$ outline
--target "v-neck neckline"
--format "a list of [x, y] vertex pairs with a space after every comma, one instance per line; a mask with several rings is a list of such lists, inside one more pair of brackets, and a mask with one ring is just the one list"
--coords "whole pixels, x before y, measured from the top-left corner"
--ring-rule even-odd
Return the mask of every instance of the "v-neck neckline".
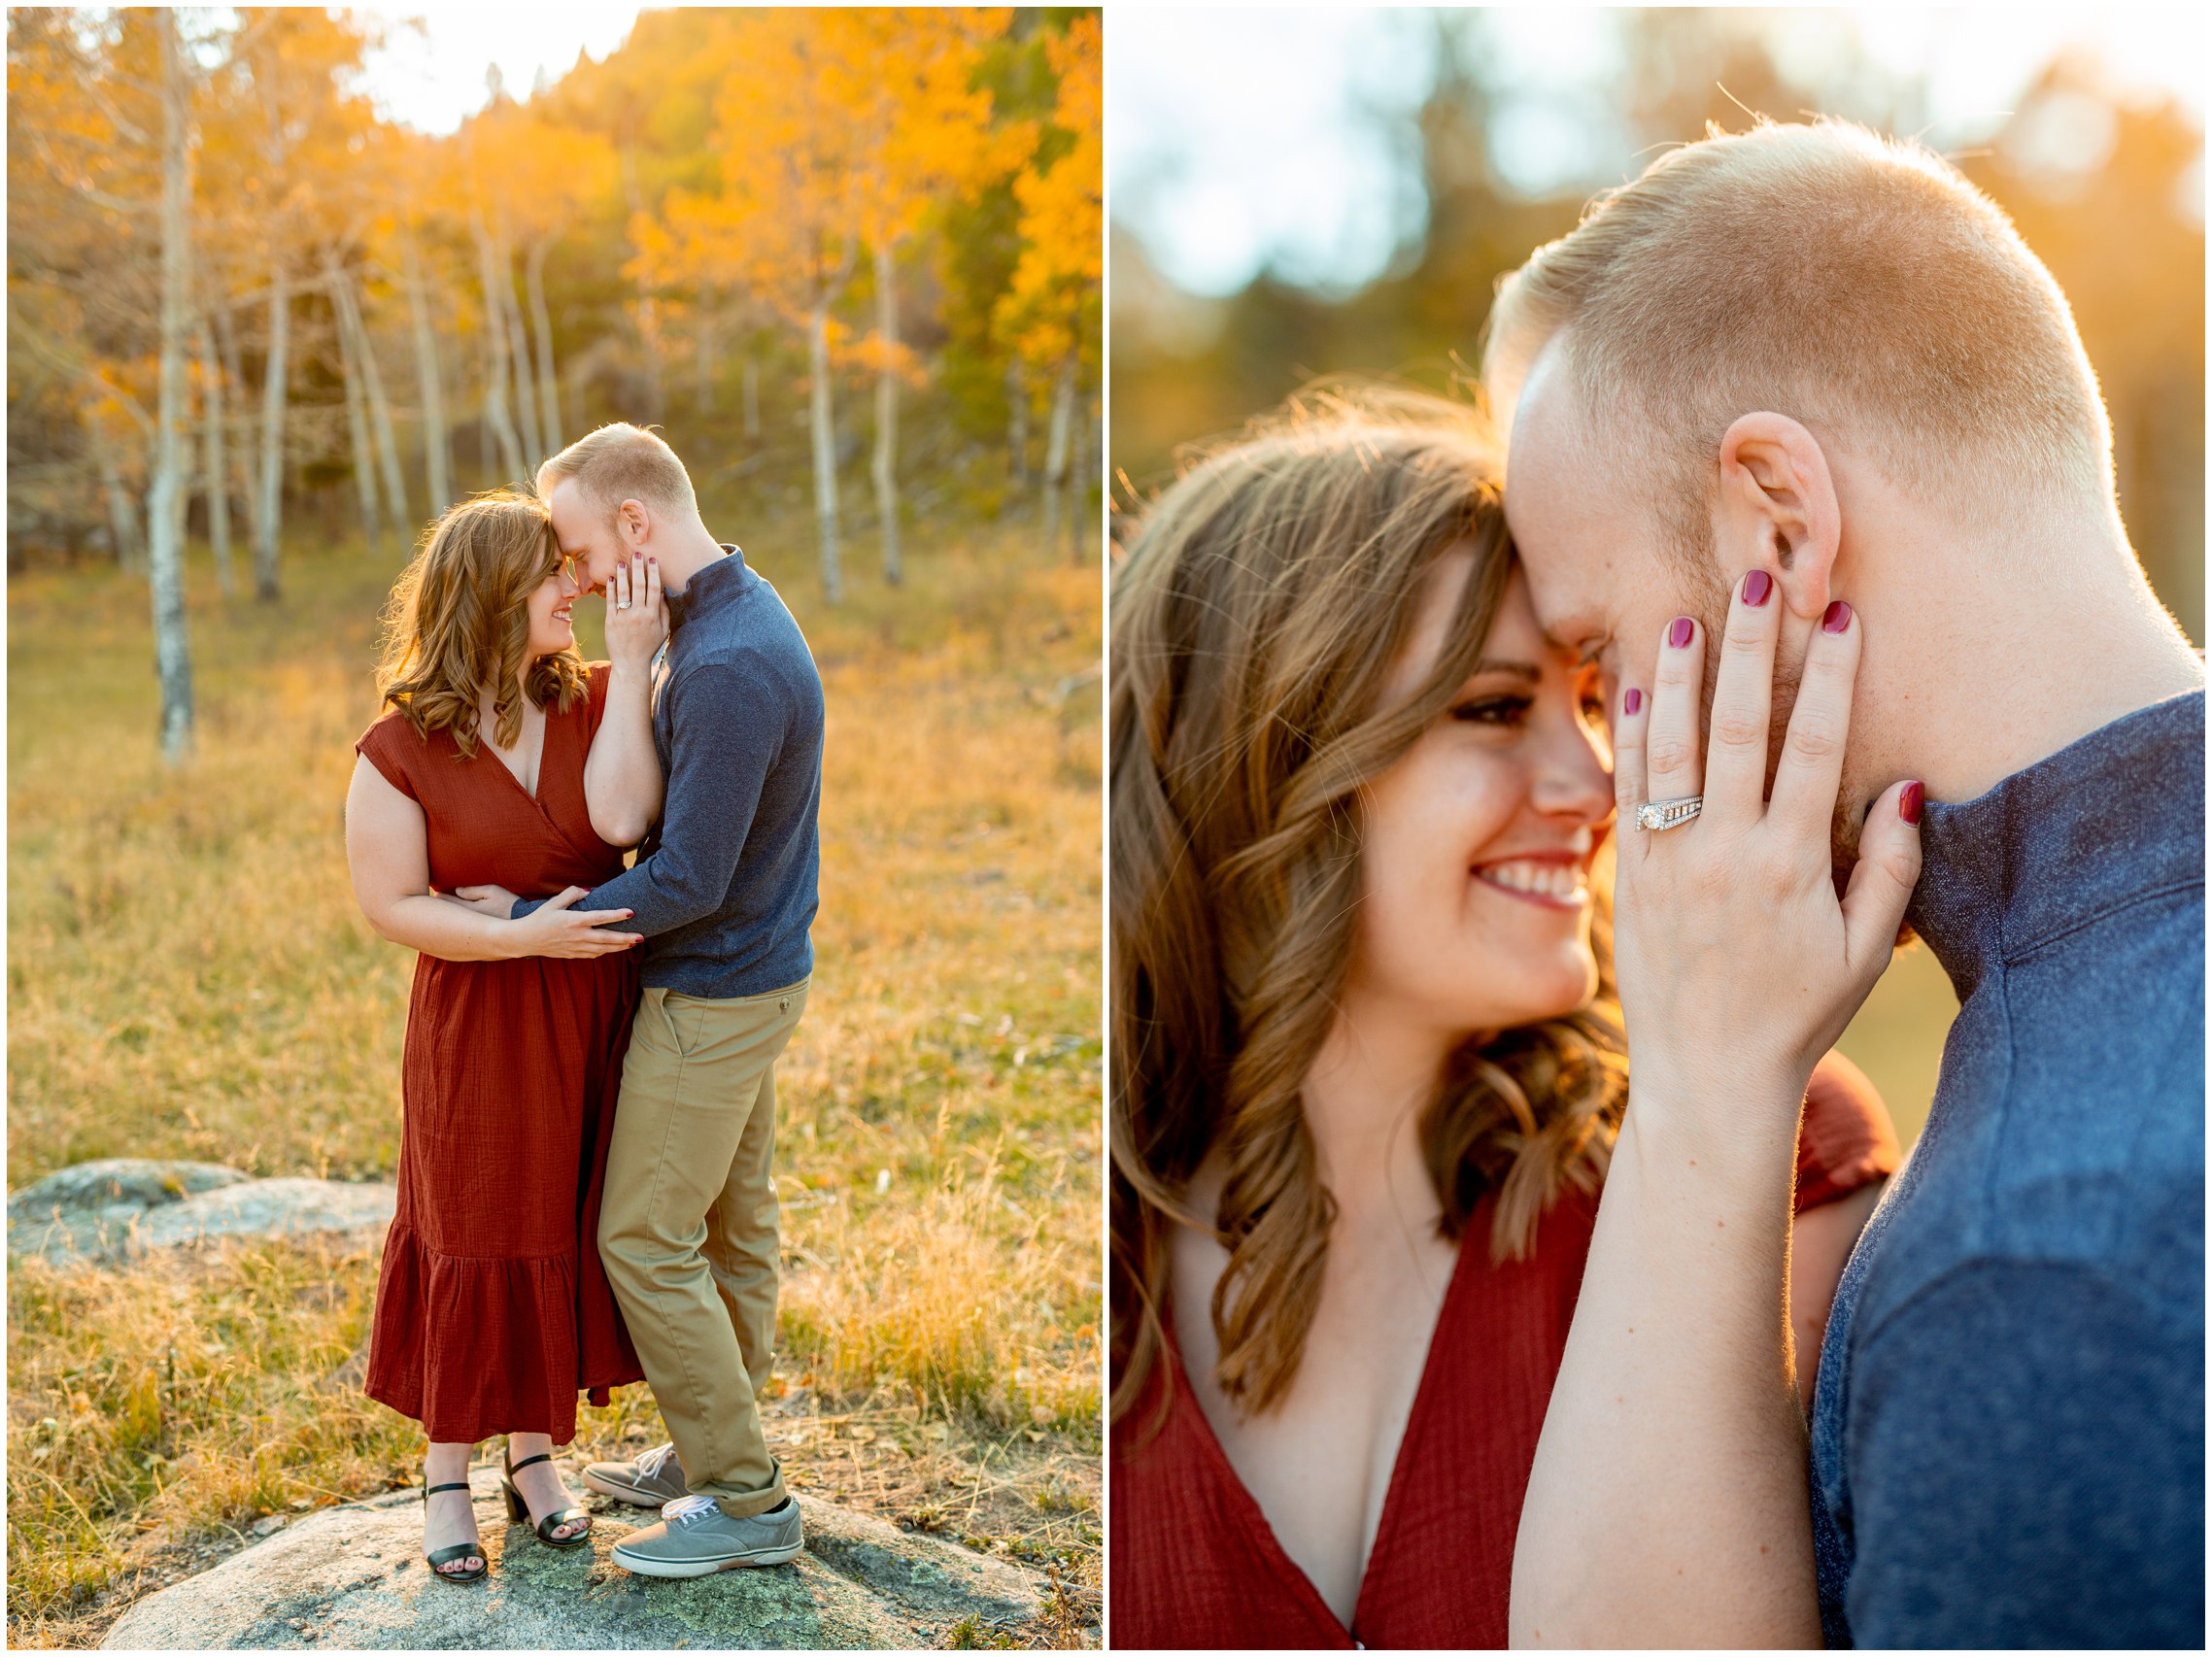
[[479, 732], [479, 749], [490, 755], [500, 770], [520, 793], [536, 808], [543, 810], [541, 795], [545, 779], [545, 761], [552, 735], [555, 715], [551, 709], [541, 710], [540, 742], [536, 767], [538, 788], [534, 791], [526, 786], [494, 744], [486, 738], [480, 726]]
[[1396, 1447], [1375, 1536], [1362, 1565], [1350, 1624], [1342, 1621], [1305, 1570], [1284, 1547], [1264, 1508], [1237, 1471], [1203, 1405], [1187, 1370], [1174, 1330], [1172, 1304], [1166, 1306], [1162, 1327], [1174, 1369], [1174, 1380], [1188, 1391], [1203, 1448], [1210, 1456], [1282, 1575], [1314, 1612], [1354, 1646], [1365, 1647], [1355, 1631], [1361, 1624], [1378, 1559], [1382, 1557], [1395, 1530], [1394, 1521], [1409, 1471], [1407, 1455], [1438, 1385], [1435, 1368], [1439, 1335], [1452, 1311], [1466, 1276], [1467, 1237], [1476, 1234], [1472, 1220], [1464, 1232], [1424, 1352], [1417, 1387]]

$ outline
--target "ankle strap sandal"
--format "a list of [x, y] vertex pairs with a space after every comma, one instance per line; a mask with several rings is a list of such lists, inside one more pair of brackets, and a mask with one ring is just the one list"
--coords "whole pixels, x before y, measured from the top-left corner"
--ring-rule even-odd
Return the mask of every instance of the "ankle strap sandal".
[[[433, 1576], [453, 1583], [470, 1583], [482, 1579], [488, 1572], [488, 1560], [480, 1539], [474, 1541], [459, 1543], [425, 1552], [425, 1557]], [[426, 1486], [424, 1493], [425, 1506], [429, 1495], [454, 1490], [468, 1491], [472, 1488], [465, 1480]], [[479, 1564], [471, 1571], [451, 1572], [442, 1569], [445, 1565], [473, 1556], [479, 1557]]]
[[[592, 1513], [582, 1506], [566, 1507], [540, 1520], [532, 1520], [528, 1505], [512, 1481], [512, 1473], [536, 1463], [553, 1461], [551, 1454], [538, 1454], [516, 1464], [503, 1459], [502, 1488], [509, 1517], [512, 1521], [531, 1523], [539, 1540], [556, 1548], [572, 1548], [589, 1543]], [[556, 1527], [582, 1520], [587, 1528], [563, 1539], [551, 1534]]]

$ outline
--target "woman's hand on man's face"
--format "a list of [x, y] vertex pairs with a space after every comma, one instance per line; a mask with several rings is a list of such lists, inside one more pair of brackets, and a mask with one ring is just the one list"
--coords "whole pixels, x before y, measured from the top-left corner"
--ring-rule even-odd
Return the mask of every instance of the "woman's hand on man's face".
[[[1766, 790], [1776, 655], [1783, 606], [1768, 572], [1754, 568], [1738, 586], [1729, 608], [1708, 738], [1699, 731], [1706, 637], [1690, 617], [1669, 624], [1649, 694], [1625, 688], [1616, 721], [1616, 786], [1618, 810], [1616, 955], [1637, 1094], [1716, 1128], [1732, 1124], [1698, 1112], [1734, 1101], [1799, 1097], [1816, 1061], [1832, 1045], [1885, 968], [1920, 867], [1920, 784], [1894, 783], [1874, 801], [1861, 833], [1859, 861], [1840, 900], [1832, 878], [1831, 821], [1838, 796], [1863, 626], [1847, 603], [1833, 603], [1812, 636], [1771, 795]], [[1635, 827], [1639, 805], [1703, 795], [1702, 813], [1683, 827], [1658, 830]]]
[[642, 672], [649, 670], [654, 656], [669, 633], [669, 623], [656, 559], [626, 558], [617, 564], [606, 585], [605, 635], [610, 659], [617, 670]]

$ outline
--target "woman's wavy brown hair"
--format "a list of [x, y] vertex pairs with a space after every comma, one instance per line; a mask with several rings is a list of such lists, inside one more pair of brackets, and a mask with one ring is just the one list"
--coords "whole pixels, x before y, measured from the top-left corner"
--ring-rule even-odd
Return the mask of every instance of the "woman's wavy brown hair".
[[[1210, 1307], [1221, 1353], [1214, 1380], [1242, 1410], [1265, 1411], [1290, 1387], [1317, 1303], [1334, 1204], [1321, 1181], [1299, 1090], [1336, 1017], [1361, 900], [1361, 795], [1447, 707], [1475, 667], [1512, 571], [1496, 452], [1475, 410], [1398, 390], [1312, 393], [1186, 471], [1145, 517], [1115, 580], [1110, 655], [1112, 1417], [1120, 1421], [1144, 1398], [1159, 1370], [1172, 1227], [1210, 1229], [1230, 1254]], [[1526, 1254], [1544, 1209], [1565, 1185], [1594, 1191], [1608, 1161], [1624, 1095], [1623, 1049], [1602, 905], [1592, 928], [1602, 974], [1596, 999], [1564, 1016], [1468, 1044], [1420, 1119], [1420, 1142], [1447, 1237], [1459, 1238], [1485, 1194], [1497, 1193], [1489, 1242], [1494, 1259]], [[1446, 550], [1470, 543], [1479, 554], [1440, 658], [1413, 694], [1385, 700], [1386, 675], [1414, 631], [1426, 572]], [[1188, 1212], [1188, 1183], [1215, 1146], [1228, 1164], [1216, 1213]]]
[[384, 705], [399, 709], [419, 735], [449, 727], [463, 758], [475, 756], [483, 691], [493, 689], [495, 742], [511, 748], [521, 734], [523, 693], [536, 706], [564, 712], [588, 688], [588, 671], [575, 646], [535, 659], [523, 676], [529, 632], [527, 598], [561, 564], [547, 507], [537, 497], [518, 490], [500, 489], [453, 506], [426, 530], [421, 549], [400, 575], [387, 605], [377, 682]]

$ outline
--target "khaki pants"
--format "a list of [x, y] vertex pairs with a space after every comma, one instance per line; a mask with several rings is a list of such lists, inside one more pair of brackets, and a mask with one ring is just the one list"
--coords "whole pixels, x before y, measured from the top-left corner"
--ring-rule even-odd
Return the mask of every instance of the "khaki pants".
[[630, 1041], [605, 1179], [598, 1237], [602, 1260], [693, 1493], [715, 1496], [731, 1517], [749, 1517], [780, 1505], [786, 1496], [779, 1467], [766, 1446], [755, 1396], [770, 1374], [779, 1276], [778, 1206], [771, 1175], [774, 1125], [773, 1067], [803, 1011], [809, 985], [805, 982], [763, 996], [709, 1000], [651, 987], [644, 991]]

